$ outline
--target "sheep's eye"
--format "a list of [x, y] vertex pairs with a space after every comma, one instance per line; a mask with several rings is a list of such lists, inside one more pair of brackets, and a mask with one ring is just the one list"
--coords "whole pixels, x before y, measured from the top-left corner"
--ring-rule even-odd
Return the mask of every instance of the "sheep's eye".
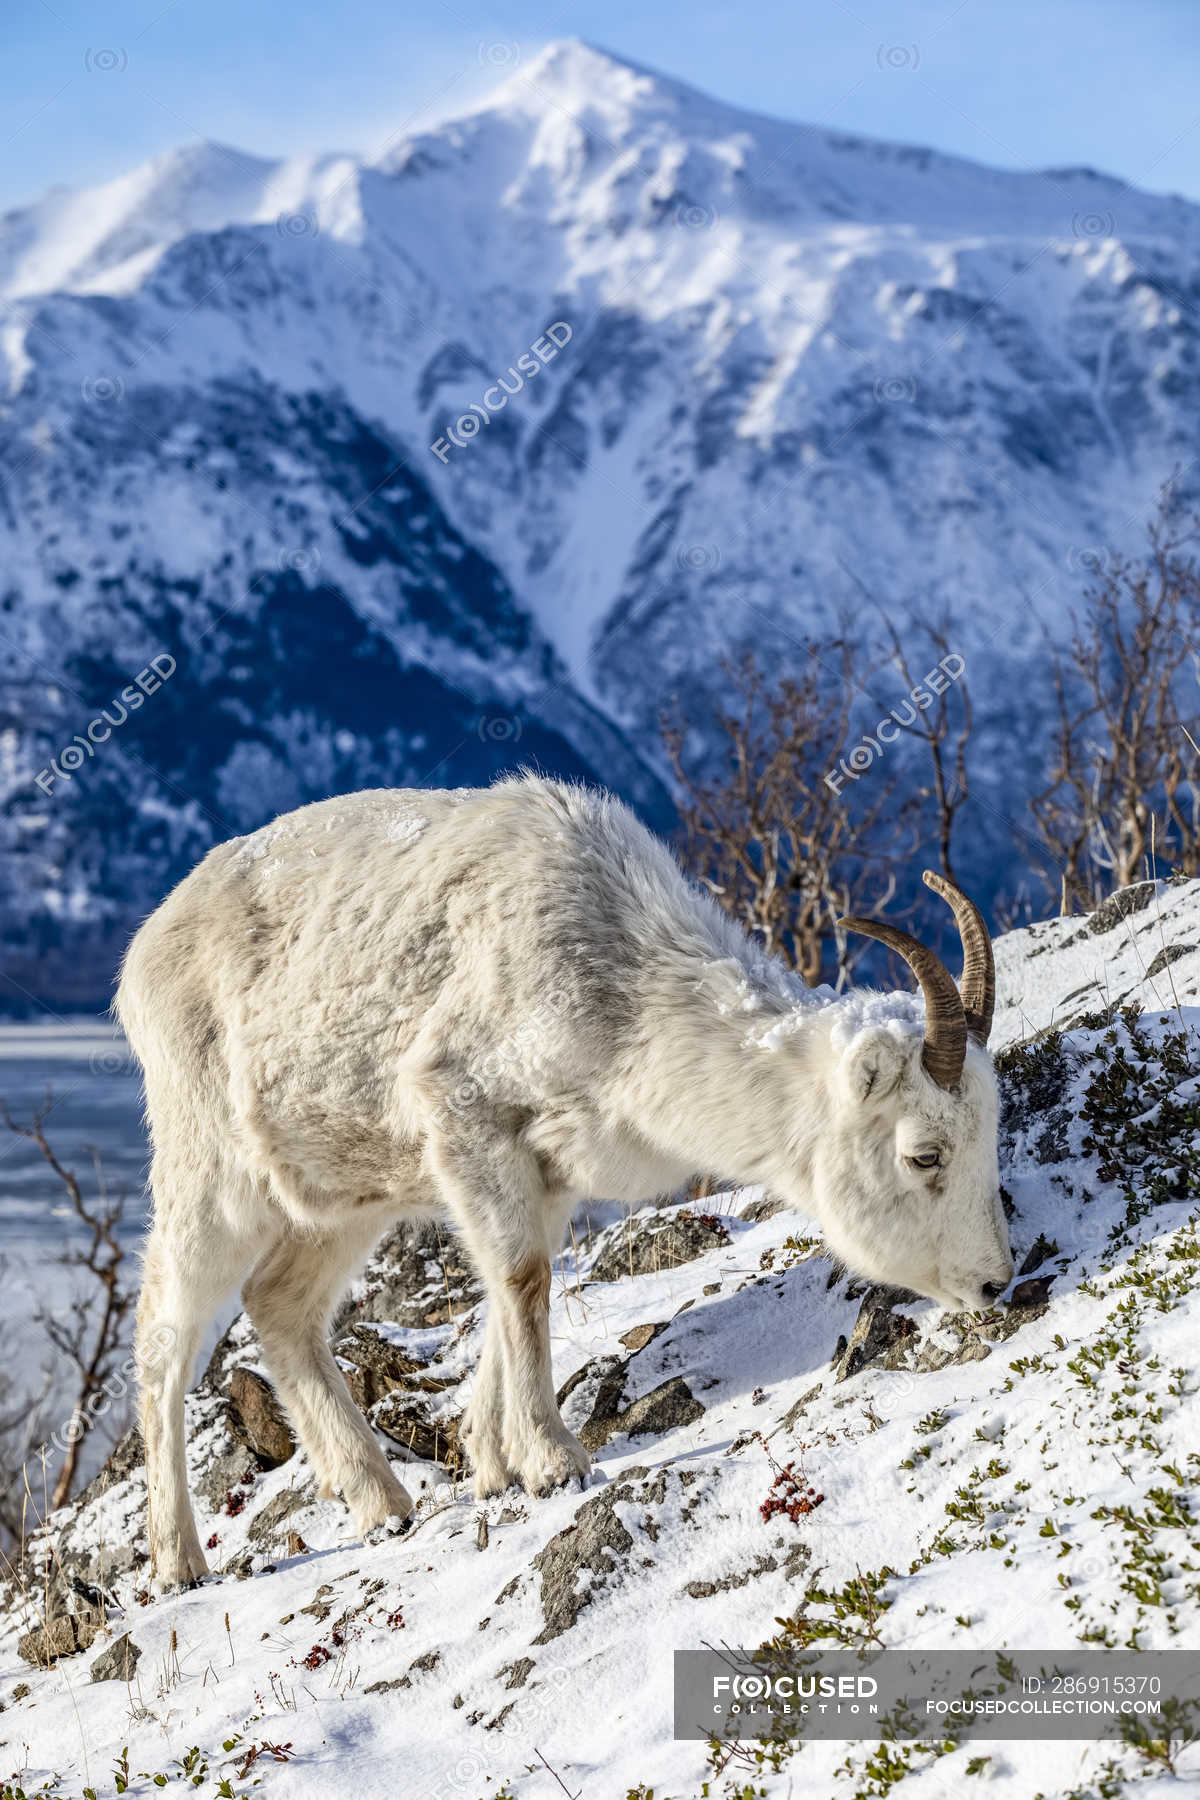
[[906, 1159], [913, 1167], [925, 1170], [939, 1167], [941, 1163], [941, 1154], [937, 1151], [912, 1155]]

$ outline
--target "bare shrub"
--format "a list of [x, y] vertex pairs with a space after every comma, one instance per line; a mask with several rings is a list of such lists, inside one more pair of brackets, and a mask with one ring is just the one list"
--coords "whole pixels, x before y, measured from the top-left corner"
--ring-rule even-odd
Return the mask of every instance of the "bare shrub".
[[812, 985], [819, 983], [831, 950], [838, 969], [845, 969], [847, 950], [835, 922], [847, 911], [876, 917], [895, 894], [894, 855], [909, 818], [894, 771], [882, 769], [846, 794], [825, 778], [853, 733], [852, 713], [857, 687], [852, 646], [842, 640], [811, 651], [803, 672], [770, 684], [752, 655], [724, 667], [733, 704], [713, 720], [724, 744], [723, 766], [712, 773], [692, 767], [688, 724], [677, 713], [662, 720], [663, 741], [680, 790], [683, 857], [691, 872], [710, 888], [722, 906]]
[[1148, 549], [1142, 559], [1111, 558], [1085, 593], [1068, 652], [1054, 660], [1056, 718], [1047, 785], [1030, 801], [1038, 832], [1055, 865], [1064, 910], [1092, 910], [1109, 892], [1161, 871], [1200, 874], [1200, 572], [1192, 549], [1200, 536], [1200, 520], [1176, 521], [1166, 493], [1147, 531]]
[[[66, 1193], [73, 1219], [83, 1228], [82, 1243], [69, 1243], [56, 1259], [60, 1265], [82, 1277], [60, 1303], [40, 1303], [35, 1316], [57, 1358], [57, 1367], [47, 1371], [41, 1396], [20, 1395], [9, 1376], [7, 1388], [0, 1382], [0, 1526], [19, 1538], [27, 1492], [27, 1464], [45, 1442], [51, 1397], [62, 1393], [65, 1372], [69, 1411], [60, 1434], [61, 1462], [55, 1473], [50, 1508], [64, 1505], [75, 1489], [85, 1443], [109, 1409], [107, 1392], [125, 1348], [125, 1322], [136, 1296], [124, 1278], [125, 1249], [117, 1236], [125, 1212], [126, 1194], [108, 1195], [97, 1158], [94, 1162], [97, 1194], [88, 1198], [78, 1177], [62, 1164], [46, 1136], [45, 1126], [52, 1104], [47, 1098], [28, 1124], [17, 1123], [1, 1101], [0, 1114], [9, 1130], [33, 1143]], [[23, 1402], [28, 1412], [25, 1423], [18, 1421]]]

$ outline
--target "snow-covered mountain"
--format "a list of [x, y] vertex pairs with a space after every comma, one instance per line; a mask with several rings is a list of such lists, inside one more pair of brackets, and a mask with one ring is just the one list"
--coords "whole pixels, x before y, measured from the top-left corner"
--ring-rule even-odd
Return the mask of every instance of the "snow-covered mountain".
[[[402, 141], [373, 163], [342, 154], [273, 162], [207, 143], [173, 152], [90, 192], [56, 193], [0, 221], [3, 849], [0, 890], [12, 987], [69, 1002], [102, 996], [129, 925], [210, 842], [302, 799], [373, 781], [471, 781], [519, 759], [605, 779], [661, 822], [670, 812], [654, 724], [676, 691], [702, 720], [725, 653], [751, 641], [779, 665], [801, 658], [803, 636], [850, 613], [865, 635], [885, 603], [920, 651], [920, 621], [947, 617], [980, 703], [980, 796], [964, 865], [984, 882], [1012, 852], [1007, 820], [1042, 702], [1043, 628], [1060, 634], [1082, 573], [1109, 544], [1128, 544], [1173, 470], [1186, 492], [1196, 451], [1199, 209], [1082, 169], [1023, 174], [750, 115], [576, 42], [551, 46], [467, 116]], [[156, 656], [176, 666], [100, 744], [87, 727]]]

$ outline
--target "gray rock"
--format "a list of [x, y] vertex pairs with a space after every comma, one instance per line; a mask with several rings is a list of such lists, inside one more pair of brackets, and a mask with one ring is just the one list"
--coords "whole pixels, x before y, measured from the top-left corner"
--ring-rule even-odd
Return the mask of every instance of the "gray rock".
[[1147, 971], [1147, 978], [1153, 978], [1160, 974], [1171, 964], [1197, 949], [1195, 944], [1177, 943], [1166, 946], [1159, 951], [1150, 964]]
[[979, 1335], [991, 1342], [1004, 1342], [1025, 1325], [1043, 1316], [1048, 1309], [1050, 1289], [1055, 1277], [1049, 1275], [1019, 1281], [1012, 1291], [1009, 1301], [997, 1319], [988, 1321], [980, 1330]]
[[232, 1321], [218, 1340], [210, 1356], [198, 1386], [202, 1389], [213, 1394], [228, 1395], [231, 1376], [235, 1367], [257, 1360], [260, 1354], [256, 1336], [246, 1314], [241, 1312]]
[[310, 1481], [299, 1487], [284, 1489], [256, 1513], [250, 1523], [247, 1532], [248, 1539], [259, 1549], [279, 1548], [285, 1544], [287, 1536], [280, 1528], [295, 1512], [311, 1502], [315, 1496], [315, 1484]]
[[130, 1681], [142, 1653], [129, 1634], [124, 1634], [106, 1647], [90, 1666], [90, 1676], [92, 1683], [114, 1680]]
[[558, 1391], [557, 1401], [568, 1427], [581, 1435], [593, 1421], [612, 1419], [621, 1408], [629, 1361], [616, 1355], [610, 1354], [591, 1358], [564, 1382]]
[[97, 1626], [89, 1619], [77, 1617], [71, 1614], [60, 1614], [20, 1637], [17, 1644], [17, 1654], [24, 1661], [38, 1667], [51, 1667], [59, 1660], [79, 1653], [89, 1647], [96, 1636]]
[[684, 1377], [674, 1376], [633, 1402], [617, 1415], [615, 1430], [630, 1436], [645, 1434], [662, 1435], [676, 1428], [694, 1423], [704, 1415], [705, 1407], [693, 1396]]
[[1059, 1248], [1056, 1241], [1046, 1239], [1040, 1232], [1037, 1238], [1023, 1259], [1018, 1270], [1019, 1276], [1023, 1277], [1031, 1274], [1051, 1257], [1059, 1254]]
[[[542, 1631], [532, 1640], [534, 1644], [546, 1644], [572, 1627], [585, 1607], [592, 1604], [595, 1594], [620, 1573], [634, 1541], [614, 1510], [616, 1501], [635, 1499], [632, 1481], [626, 1480], [612, 1486], [580, 1507], [573, 1522], [561, 1531], [533, 1558], [532, 1566], [542, 1579], [540, 1595], [544, 1622]], [[591, 1578], [581, 1582], [581, 1574]]]
[[367, 1288], [353, 1315], [359, 1320], [393, 1322], [410, 1328], [440, 1324], [460, 1318], [482, 1298], [479, 1283], [459, 1238], [448, 1226], [430, 1220], [415, 1224], [403, 1222], [395, 1226], [374, 1252], [366, 1270]]
[[133, 1426], [118, 1440], [100, 1470], [75, 1498], [75, 1508], [84, 1506], [144, 1465], [145, 1456], [141, 1433], [137, 1426]]
[[233, 1490], [247, 1486], [260, 1471], [259, 1458], [247, 1444], [233, 1441], [229, 1449], [217, 1455], [194, 1485], [196, 1493], [208, 1501], [216, 1510], [223, 1506], [227, 1496]]
[[693, 1599], [706, 1598], [746, 1586], [754, 1579], [777, 1570], [779, 1565], [776, 1557], [768, 1552], [760, 1554], [748, 1569], [711, 1580], [695, 1579], [684, 1584], [683, 1592]]
[[680, 1209], [667, 1216], [655, 1215], [621, 1224], [596, 1259], [588, 1277], [590, 1281], [605, 1282], [679, 1266], [714, 1250], [727, 1246], [730, 1240], [727, 1227], [717, 1215], [693, 1213], [687, 1209]]
[[840, 1383], [874, 1363], [895, 1368], [896, 1360], [890, 1360], [916, 1332], [916, 1323], [906, 1315], [893, 1313], [893, 1305], [910, 1298], [901, 1290], [883, 1286], [872, 1286], [863, 1299], [854, 1328], [844, 1347], [840, 1347], [835, 1359], [836, 1379]]
[[1151, 903], [1157, 890], [1157, 884], [1153, 882], [1144, 882], [1131, 885], [1117, 891], [1106, 899], [1089, 917], [1087, 928], [1092, 935], [1102, 935], [1115, 927], [1122, 919], [1143, 909]]
[[345, 1378], [356, 1401], [365, 1410], [396, 1390], [437, 1393], [458, 1384], [462, 1376], [442, 1372], [438, 1366], [421, 1362], [400, 1346], [383, 1337], [371, 1325], [356, 1321], [334, 1343], [333, 1348], [340, 1361], [352, 1365]]
[[765, 1195], [748, 1204], [739, 1215], [742, 1220], [754, 1223], [762, 1222], [776, 1216], [785, 1209], [785, 1201], [771, 1196]]
[[579, 1405], [571, 1409], [573, 1425], [585, 1449], [594, 1454], [616, 1434], [663, 1433], [702, 1417], [705, 1409], [691, 1393], [683, 1377], [673, 1377], [626, 1407], [622, 1403], [630, 1363], [612, 1355], [591, 1359], [562, 1385], [557, 1397], [560, 1408], [582, 1389], [582, 1406], [587, 1407], [589, 1390], [593, 1390], [590, 1410], [581, 1424]]

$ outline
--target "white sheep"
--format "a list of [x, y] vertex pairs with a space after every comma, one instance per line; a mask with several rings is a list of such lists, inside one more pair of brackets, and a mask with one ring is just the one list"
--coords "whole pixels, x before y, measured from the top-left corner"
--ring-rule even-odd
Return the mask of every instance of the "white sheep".
[[385, 1228], [400, 1215], [449, 1214], [486, 1285], [489, 1323], [463, 1430], [480, 1496], [518, 1481], [537, 1494], [590, 1467], [556, 1408], [548, 1333], [550, 1266], [574, 1207], [587, 1196], [636, 1203], [677, 1190], [698, 1169], [767, 1189], [818, 1219], [830, 1250], [858, 1274], [910, 1287], [951, 1307], [977, 1307], [1003, 1289], [1013, 1271], [998, 1188], [995, 1078], [984, 1046], [994, 1001], [991, 950], [978, 911], [947, 881], [926, 877], [954, 906], [966, 952], [962, 998], [941, 960], [907, 934], [871, 921], [846, 921], [894, 946], [913, 966], [925, 997], [812, 991], [755, 946], [622, 804], [604, 794], [526, 775], [478, 791], [368, 791], [308, 806], [210, 852], [136, 933], [125, 961], [116, 1007], [145, 1075], [154, 1210], [137, 1325], [153, 1566], [164, 1586], [198, 1579], [206, 1569], [187, 1492], [182, 1401], [206, 1323], [238, 1279], [276, 1388], [327, 1495], [340, 1489], [362, 1532], [409, 1514], [412, 1503], [349, 1394], [326, 1341], [333, 1306]]

